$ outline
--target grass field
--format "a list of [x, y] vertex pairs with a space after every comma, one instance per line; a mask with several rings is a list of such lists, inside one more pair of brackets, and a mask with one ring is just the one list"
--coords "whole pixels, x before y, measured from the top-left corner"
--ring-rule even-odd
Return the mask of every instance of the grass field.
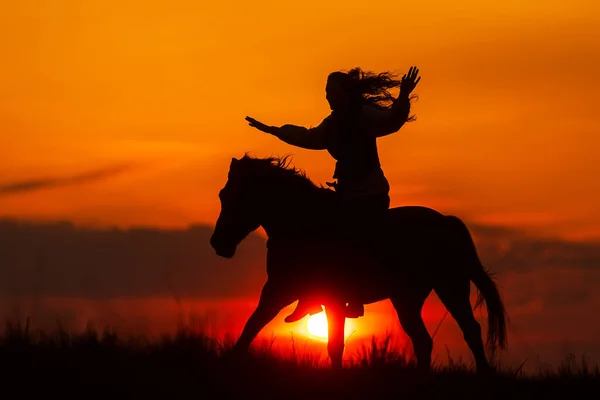
[[346, 367], [339, 370], [329, 368], [327, 360], [307, 352], [293, 351], [285, 356], [267, 346], [254, 348], [251, 354], [242, 358], [230, 356], [231, 341], [218, 342], [182, 328], [176, 335], [152, 341], [139, 337], [121, 338], [107, 330], [100, 332], [91, 329], [78, 333], [69, 333], [59, 330], [52, 333], [30, 332], [26, 324], [7, 323], [0, 342], [0, 360], [3, 398], [14, 399], [52, 396], [86, 398], [212, 398], [343, 399], [407, 398], [424, 399], [457, 398], [466, 399], [539, 398], [551, 396], [573, 399], [599, 398], [600, 392], [600, 373], [596, 365], [590, 366], [570, 354], [556, 369], [539, 371], [535, 374], [525, 374], [520, 366], [500, 366], [494, 377], [477, 377], [467, 363], [450, 360], [443, 365], [435, 365], [430, 376], [420, 376], [415, 369], [409, 355], [391, 349], [388, 338], [376, 340], [355, 354], [346, 356]]

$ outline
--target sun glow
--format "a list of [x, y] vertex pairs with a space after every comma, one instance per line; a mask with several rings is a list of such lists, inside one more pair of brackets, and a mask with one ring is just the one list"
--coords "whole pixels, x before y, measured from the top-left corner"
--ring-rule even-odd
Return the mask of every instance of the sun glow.
[[[327, 317], [325, 311], [317, 314], [309, 316], [306, 321], [306, 327], [305, 325], [306, 332], [310, 338], [321, 341], [328, 341], [328, 326]], [[344, 338], [346, 340], [356, 332], [357, 328], [357, 319], [345, 319]]]
[[328, 326], [326, 314], [322, 311], [321, 313], [309, 316], [306, 323], [306, 328], [308, 333], [315, 338], [322, 340], [328, 340]]

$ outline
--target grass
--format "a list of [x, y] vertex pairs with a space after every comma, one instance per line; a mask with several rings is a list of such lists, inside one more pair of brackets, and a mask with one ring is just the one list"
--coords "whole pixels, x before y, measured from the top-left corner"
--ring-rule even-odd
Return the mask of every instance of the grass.
[[7, 322], [0, 343], [0, 369], [3, 398], [11, 399], [58, 395], [62, 397], [115, 397], [134, 396], [138, 398], [266, 398], [311, 399], [329, 397], [337, 399], [414, 398], [422, 399], [455, 397], [465, 399], [537, 398], [541, 396], [566, 396], [577, 399], [597, 396], [600, 392], [600, 374], [597, 366], [589, 366], [584, 357], [579, 360], [571, 354], [557, 368], [544, 370], [532, 375], [525, 374], [520, 366], [498, 366], [498, 373], [491, 378], [478, 377], [467, 362], [449, 359], [446, 364], [434, 363], [433, 372], [427, 376], [418, 375], [409, 352], [393, 349], [390, 337], [373, 341], [354, 354], [347, 355], [347, 366], [341, 370], [329, 369], [326, 359], [295, 347], [289, 355], [280, 354], [269, 346], [257, 347], [246, 358], [231, 357], [232, 340], [216, 341], [182, 327], [177, 334], [152, 341], [142, 337], [121, 338], [108, 329], [98, 331], [90, 327], [85, 332], [71, 333], [58, 329], [53, 333], [29, 332], [28, 323]]

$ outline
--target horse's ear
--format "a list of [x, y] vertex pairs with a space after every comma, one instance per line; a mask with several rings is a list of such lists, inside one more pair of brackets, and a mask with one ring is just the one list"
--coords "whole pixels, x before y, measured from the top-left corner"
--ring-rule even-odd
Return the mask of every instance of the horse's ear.
[[238, 159], [234, 157], [231, 161], [230, 168], [234, 168], [239, 161]]

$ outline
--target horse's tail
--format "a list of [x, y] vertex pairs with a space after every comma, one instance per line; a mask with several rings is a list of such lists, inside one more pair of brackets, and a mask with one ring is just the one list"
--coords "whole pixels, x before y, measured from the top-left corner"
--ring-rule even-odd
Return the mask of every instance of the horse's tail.
[[474, 308], [480, 307], [485, 302], [487, 307], [488, 321], [487, 344], [493, 354], [497, 346], [501, 349], [505, 349], [507, 344], [506, 331], [506, 326], [507, 314], [501, 297], [496, 284], [493, 279], [491, 274], [480, 261], [474, 242], [470, 233], [463, 221], [456, 217], [452, 216], [448, 216], [452, 223], [459, 232], [458, 235], [463, 247], [466, 243], [466, 248], [464, 253], [469, 276], [479, 291], [478, 299]]

